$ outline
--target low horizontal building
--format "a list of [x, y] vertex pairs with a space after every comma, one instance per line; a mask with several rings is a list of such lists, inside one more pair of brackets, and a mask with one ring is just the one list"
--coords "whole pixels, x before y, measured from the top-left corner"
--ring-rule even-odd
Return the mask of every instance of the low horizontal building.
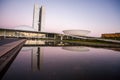
[[115, 39], [120, 40], [120, 33], [105, 33], [107, 34], [102, 34], [101, 36], [102, 38], [111, 39]]
[[[42, 38], [42, 39], [48, 38], [51, 39], [51, 38], [53, 39], [56, 38], [56, 36], [59, 36], [60, 34], [57, 34], [57, 33], [39, 32], [39, 31], [16, 30], [16, 29], [3, 29], [3, 28], [0, 28], [0, 36], [2, 38], [3, 37], [3, 38], [24, 38], [24, 39], [41, 39]], [[62, 35], [62, 34], [61, 34]]]
[[[68, 39], [72, 39], [73, 37], [58, 33], [43, 32], [37, 31], [31, 31], [32, 29], [33, 28], [29, 29], [27, 27], [23, 26], [22, 28], [25, 30], [21, 30], [21, 27], [20, 29], [16, 28], [18, 29], [6, 29], [0, 28], [0, 40], [4, 39], [5, 38], [16, 38], [29, 39], [53, 39], [57, 40]], [[26, 28], [29, 30], [24, 29]]]

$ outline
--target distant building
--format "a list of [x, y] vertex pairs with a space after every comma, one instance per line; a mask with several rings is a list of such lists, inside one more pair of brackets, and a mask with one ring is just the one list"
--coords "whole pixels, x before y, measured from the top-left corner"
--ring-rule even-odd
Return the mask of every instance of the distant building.
[[102, 34], [101, 36], [102, 38], [111, 39], [115, 39], [120, 40], [120, 33], [109, 33], [105, 34]]
[[33, 28], [37, 31], [43, 31], [43, 30], [45, 23], [45, 7], [44, 6], [38, 7], [40, 6], [36, 4], [34, 5], [33, 18]]

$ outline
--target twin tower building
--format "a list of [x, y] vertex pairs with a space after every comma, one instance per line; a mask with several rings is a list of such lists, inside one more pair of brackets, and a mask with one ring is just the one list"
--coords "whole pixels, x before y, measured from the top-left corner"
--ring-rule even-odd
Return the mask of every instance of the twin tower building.
[[33, 18], [33, 27], [35, 30], [36, 31], [43, 31], [43, 29], [45, 26], [45, 7], [43, 6], [40, 7], [40, 6], [36, 4], [34, 5]]

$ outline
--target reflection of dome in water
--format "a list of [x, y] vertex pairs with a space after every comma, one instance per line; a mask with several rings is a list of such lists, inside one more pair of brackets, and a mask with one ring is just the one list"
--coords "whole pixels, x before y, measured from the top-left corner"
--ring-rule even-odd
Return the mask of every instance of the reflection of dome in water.
[[23, 47], [21, 50], [27, 51], [26, 50], [30, 51], [35, 47]]
[[87, 30], [64, 30], [64, 32], [63, 30], [64, 34], [76, 36], [85, 36], [89, 33], [91, 32]]
[[19, 25], [21, 26], [17, 26], [13, 29], [20, 30], [30, 31], [34, 31], [36, 30], [32, 27], [27, 25]]
[[89, 51], [90, 50], [86, 47], [82, 47], [79, 46], [75, 47], [62, 47], [62, 49], [70, 51], [74, 51], [83, 52]]

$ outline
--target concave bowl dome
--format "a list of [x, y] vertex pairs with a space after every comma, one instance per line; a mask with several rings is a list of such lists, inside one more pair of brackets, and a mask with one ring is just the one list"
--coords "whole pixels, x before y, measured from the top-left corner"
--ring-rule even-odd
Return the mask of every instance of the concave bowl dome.
[[79, 36], [85, 36], [89, 33], [91, 32], [87, 30], [63, 30], [63, 33], [68, 35]]
[[86, 47], [81, 47], [77, 46], [79, 47], [62, 47], [62, 49], [66, 50], [71, 51], [84, 52], [88, 51], [90, 50]]
[[17, 26], [13, 29], [17, 30], [21, 30], [30, 31], [34, 31], [36, 30], [32, 27], [27, 25], [19, 25], [21, 26]]

